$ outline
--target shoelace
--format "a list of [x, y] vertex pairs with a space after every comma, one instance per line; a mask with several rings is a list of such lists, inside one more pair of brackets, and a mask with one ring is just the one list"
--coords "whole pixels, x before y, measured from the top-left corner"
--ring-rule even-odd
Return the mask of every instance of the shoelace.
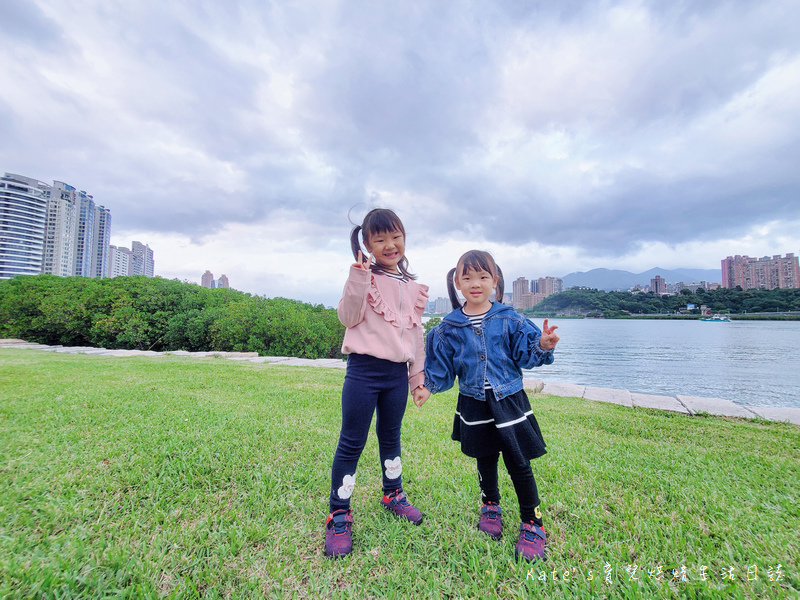
[[543, 539], [547, 539], [539, 533], [539, 529], [530, 530], [526, 528], [523, 528], [522, 531], [523, 538], [527, 541], [531, 542], [535, 542], [538, 538]]
[[334, 515], [332, 519], [334, 535], [340, 535], [346, 533], [349, 528], [350, 524], [346, 519], [346, 513], [342, 513], [344, 514]]
[[497, 519], [500, 515], [500, 508], [497, 504], [487, 503], [483, 512], [487, 518], [493, 520]]
[[400, 493], [391, 498], [390, 499], [390, 504], [393, 502], [398, 505], [405, 508], [410, 506], [404, 493]]

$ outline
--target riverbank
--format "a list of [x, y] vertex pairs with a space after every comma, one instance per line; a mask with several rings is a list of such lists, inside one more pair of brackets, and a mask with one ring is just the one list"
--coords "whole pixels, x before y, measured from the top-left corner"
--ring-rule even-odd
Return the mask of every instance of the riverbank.
[[[525, 379], [525, 388], [531, 392], [558, 396], [580, 398], [593, 401], [612, 403], [631, 408], [644, 408], [661, 410], [693, 416], [706, 414], [719, 416], [789, 422], [800, 426], [800, 407], [743, 406], [722, 398], [693, 396], [679, 394], [674, 396], [633, 393], [627, 390], [587, 386], [565, 383], [546, 383], [537, 379]], [[289, 366], [310, 366], [345, 369], [346, 361], [336, 359], [306, 359], [287, 357], [260, 357], [256, 352], [191, 352], [179, 351], [163, 353], [149, 351], [127, 350], [109, 350], [102, 348], [52, 346], [32, 343], [14, 339], [0, 339], [0, 348], [17, 349], [30, 349], [72, 354], [84, 354], [122, 357], [127, 356], [154, 356], [169, 355], [199, 358], [215, 357], [246, 361], [261, 364], [265, 363]]]
[[339, 431], [343, 369], [256, 363], [246, 356], [115, 355], [0, 349], [0, 498], [0, 598], [369, 598], [392, 594], [405, 598], [787, 598], [800, 592], [796, 523], [800, 517], [800, 431], [792, 425], [753, 420], [690, 416], [546, 394], [530, 395], [549, 453], [533, 462], [548, 539], [548, 561], [532, 565], [513, 560], [519, 513], [513, 486], [502, 467], [500, 481], [505, 529], [501, 540], [494, 542], [476, 529], [480, 505], [474, 460], [464, 456], [449, 436], [457, 392], [436, 393], [421, 409], [409, 404], [403, 424], [403, 489], [426, 516], [419, 528], [401, 522], [381, 508], [377, 441], [371, 432], [360, 463], [354, 493], [354, 554], [334, 562], [322, 556], [331, 461]]

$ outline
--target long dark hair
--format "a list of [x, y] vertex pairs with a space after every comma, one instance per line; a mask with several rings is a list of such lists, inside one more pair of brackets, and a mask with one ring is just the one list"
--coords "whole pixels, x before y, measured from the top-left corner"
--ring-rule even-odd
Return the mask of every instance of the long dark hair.
[[[406, 234], [402, 223], [398, 216], [390, 209], [377, 208], [368, 212], [361, 225], [357, 225], [353, 228], [350, 238], [353, 255], [357, 261], [359, 250], [365, 258], [369, 253], [363, 251], [360, 244], [358, 235], [360, 231], [366, 247], [371, 236], [379, 234], [400, 231], [405, 239]], [[408, 269], [408, 259], [403, 255], [397, 266], [400, 272], [409, 279], [416, 279], [416, 275], [412, 274]], [[386, 269], [376, 262], [370, 266], [373, 271], [382, 271]]]
[[504, 281], [502, 271], [488, 252], [477, 250], [470, 250], [459, 258], [457, 267], [450, 270], [447, 275], [447, 285], [448, 293], [453, 309], [457, 309], [461, 307], [462, 303], [459, 298], [455, 286], [455, 279], [457, 274], [462, 275], [466, 274], [469, 269], [477, 271], [487, 271], [494, 277], [498, 278], [495, 293], [495, 301], [502, 303], [504, 288]]

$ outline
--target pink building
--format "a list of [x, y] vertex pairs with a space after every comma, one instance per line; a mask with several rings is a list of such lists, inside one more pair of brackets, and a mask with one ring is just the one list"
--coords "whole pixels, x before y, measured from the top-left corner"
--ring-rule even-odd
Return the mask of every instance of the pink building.
[[777, 254], [772, 257], [754, 258], [739, 255], [729, 256], [721, 261], [722, 277], [722, 286], [726, 288], [741, 286], [743, 290], [754, 289], [800, 288], [800, 265], [797, 256], [789, 252], [784, 258]]

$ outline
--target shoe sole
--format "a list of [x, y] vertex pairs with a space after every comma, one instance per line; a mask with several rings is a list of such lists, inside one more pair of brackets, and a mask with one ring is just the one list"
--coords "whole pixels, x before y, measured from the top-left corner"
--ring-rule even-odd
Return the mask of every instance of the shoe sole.
[[486, 531], [480, 528], [480, 524], [477, 527], [478, 530], [494, 540], [501, 540], [502, 536], [502, 531], [496, 535]]
[[515, 549], [515, 560], [522, 558], [529, 562], [535, 562], [540, 560], [542, 561], [546, 561], [546, 554], [539, 556], [532, 557], [530, 558], [525, 556], [519, 551]]
[[392, 509], [381, 503], [384, 509], [388, 512], [401, 519], [403, 519], [415, 525], [419, 525], [423, 522], [425, 514], [421, 514], [420, 518], [416, 522], [402, 515], [399, 515], [392, 510]]

